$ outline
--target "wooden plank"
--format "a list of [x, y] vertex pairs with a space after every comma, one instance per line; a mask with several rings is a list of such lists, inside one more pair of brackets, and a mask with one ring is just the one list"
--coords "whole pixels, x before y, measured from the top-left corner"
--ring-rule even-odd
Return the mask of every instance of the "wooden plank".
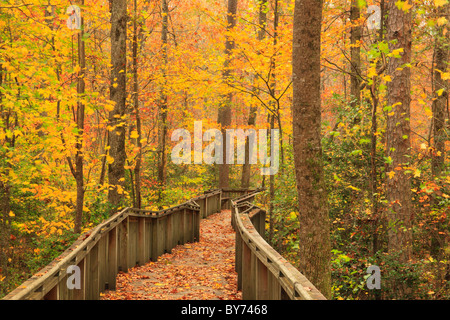
[[163, 217], [157, 219], [159, 220], [158, 227], [158, 238], [157, 242], [158, 246], [157, 253], [158, 253], [158, 257], [165, 253], [166, 243], [165, 245], [166, 239], [166, 235], [165, 231], [166, 231], [167, 220], [167, 216], [163, 216]]
[[145, 261], [147, 262], [151, 260], [152, 254], [152, 240], [153, 224], [153, 220], [155, 219], [149, 218], [145, 219], [145, 221], [146, 226], [145, 229], [146, 246], [145, 255]]
[[98, 287], [99, 292], [103, 292], [105, 289], [105, 284], [107, 281], [107, 248], [108, 234], [102, 234], [102, 235], [98, 243], [98, 262], [99, 284], [99, 289]]
[[194, 230], [194, 242], [198, 242], [200, 239], [200, 221], [201, 219], [200, 212], [196, 210], [193, 210], [193, 214]]
[[88, 267], [86, 275], [88, 275], [87, 280], [86, 289], [87, 291], [86, 300], [99, 300], [99, 283], [98, 254], [98, 243], [92, 247], [87, 257], [88, 259]]
[[254, 258], [251, 250], [244, 241], [242, 248], [242, 296], [243, 300], [254, 300], [255, 296], [254, 292], [255, 290], [254, 283], [255, 283], [253, 266], [251, 261], [256, 258]]
[[146, 263], [147, 262], [146, 255], [146, 234], [145, 236], [146, 228], [146, 220], [144, 217], [140, 217], [139, 219], [138, 217], [138, 234], [137, 255], [137, 259], [136, 264], [138, 265], [142, 265]]
[[151, 248], [152, 246], [151, 255], [151, 260], [154, 262], [156, 262], [158, 257], [158, 233], [159, 227], [158, 229], [159, 222], [159, 218], [156, 218], [152, 220], [152, 239]]
[[268, 282], [269, 292], [269, 300], [280, 300], [281, 294], [281, 287], [277, 279], [273, 273], [269, 272]]
[[236, 231], [235, 250], [235, 269], [237, 273], [238, 277], [237, 281], [239, 282], [237, 284], [238, 290], [242, 290], [242, 247], [243, 243], [239, 231]]
[[173, 225], [172, 221], [173, 219], [173, 211], [170, 215], [166, 216], [165, 221], [165, 228], [164, 233], [165, 237], [164, 242], [164, 252], [169, 254], [174, 246], [173, 243], [174, 242]]
[[269, 287], [268, 268], [258, 259], [257, 258], [256, 275], [256, 299], [259, 300], [268, 300], [269, 298]]
[[86, 273], [85, 263], [85, 259], [82, 259], [77, 265], [80, 269], [81, 281], [80, 279], [81, 288], [79, 289], [73, 289], [72, 288], [71, 293], [73, 297], [73, 300], [85, 300], [86, 284], [86, 277], [85, 273]]
[[128, 224], [128, 217], [122, 221], [118, 226], [118, 271], [128, 272], [127, 271], [129, 267], [128, 264], [128, 237], [129, 233]]
[[107, 255], [107, 279], [106, 279], [108, 290], [116, 290], [116, 278], [118, 271], [118, 230], [121, 226], [117, 226], [108, 232]]
[[127, 262], [128, 268], [132, 268], [132, 267], [136, 266], [137, 259], [137, 255], [138, 231], [138, 218], [136, 217], [128, 217], [128, 226], [129, 230], [128, 241], [128, 258]]

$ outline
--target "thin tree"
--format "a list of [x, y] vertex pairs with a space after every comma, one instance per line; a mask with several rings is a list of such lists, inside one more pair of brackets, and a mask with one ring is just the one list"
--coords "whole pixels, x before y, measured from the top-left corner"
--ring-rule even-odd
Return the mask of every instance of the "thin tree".
[[[259, 0], [258, 3], [258, 24], [259, 28], [257, 35], [258, 40], [261, 41], [265, 38], [266, 31], [267, 17], [266, 9], [267, 5], [267, 0]], [[251, 167], [250, 160], [249, 139], [250, 138], [246, 137], [245, 152], [245, 162], [242, 167], [241, 188], [247, 189], [250, 185]], [[252, 105], [249, 110], [249, 116], [247, 124], [250, 126], [254, 126], [256, 122], [257, 110], [257, 105]], [[258, 91], [258, 89], [255, 85], [254, 90]], [[253, 77], [254, 79], [258, 76], [254, 75]], [[257, 92], [254, 94], [258, 94]]]
[[[437, 25], [437, 32], [435, 37], [434, 54], [433, 52], [434, 62], [432, 74], [433, 81], [432, 85], [434, 97], [432, 108], [433, 145], [434, 149], [431, 163], [432, 177], [440, 177], [445, 170], [444, 162], [445, 156], [445, 143], [447, 139], [446, 120], [448, 116], [448, 81], [443, 77], [443, 73], [448, 69], [449, 59], [449, 45], [450, 41], [449, 32], [449, 24], [448, 22], [441, 26]], [[431, 239], [431, 252], [435, 257], [439, 259], [445, 248], [445, 238], [443, 235], [445, 232], [440, 224], [438, 225]], [[437, 18], [448, 17], [450, 7], [449, 3], [437, 8]], [[432, 198], [432, 204], [436, 203], [436, 199]]]
[[114, 108], [109, 114], [109, 124], [113, 129], [109, 135], [109, 154], [111, 160], [108, 165], [108, 170], [109, 190], [108, 199], [112, 207], [112, 214], [119, 207], [124, 197], [125, 170], [124, 167], [126, 158], [125, 145], [125, 128], [126, 124], [125, 120], [126, 112], [126, 70], [127, 66], [126, 51], [127, 29], [127, 4], [126, 0], [111, 0], [111, 63], [112, 67], [111, 71], [110, 100], [114, 102]]
[[162, 83], [160, 91], [160, 99], [158, 113], [158, 156], [158, 202], [162, 201], [162, 195], [166, 185], [166, 162], [167, 124], [168, 101], [167, 92], [167, 73], [168, 57], [167, 53], [168, 43], [168, 20], [169, 10], [167, 0], [162, 0], [161, 5], [162, 27], [161, 35], [162, 47], [162, 58], [163, 62], [162, 69]]
[[[223, 98], [219, 107], [218, 116], [218, 123], [220, 124], [223, 138], [223, 155], [222, 162], [219, 166], [219, 188], [229, 188], [229, 173], [230, 169], [228, 164], [226, 162], [226, 156], [227, 152], [226, 147], [226, 130], [231, 124], [231, 107], [233, 95], [230, 91]], [[222, 76], [225, 83], [228, 82], [231, 75], [231, 69], [230, 67], [232, 55], [232, 51], [235, 46], [234, 40], [232, 38], [229, 33], [231, 32], [236, 25], [237, 0], [228, 0], [227, 19], [225, 53], [226, 57], [224, 63]]]

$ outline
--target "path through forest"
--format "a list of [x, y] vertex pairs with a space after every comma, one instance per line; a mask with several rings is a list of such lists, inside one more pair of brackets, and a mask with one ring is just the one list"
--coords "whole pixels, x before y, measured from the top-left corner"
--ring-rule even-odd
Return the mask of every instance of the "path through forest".
[[236, 300], [241, 299], [242, 295], [237, 289], [237, 275], [235, 271], [235, 235], [230, 223], [231, 215], [230, 210], [223, 210], [222, 212], [214, 214], [200, 221], [200, 241], [176, 246], [171, 252], [160, 256], [156, 262], [150, 262], [142, 266], [129, 269], [127, 273], [120, 272], [117, 277], [116, 291], [107, 291], [101, 295], [101, 300], [174, 300], [178, 299], [195, 300]]

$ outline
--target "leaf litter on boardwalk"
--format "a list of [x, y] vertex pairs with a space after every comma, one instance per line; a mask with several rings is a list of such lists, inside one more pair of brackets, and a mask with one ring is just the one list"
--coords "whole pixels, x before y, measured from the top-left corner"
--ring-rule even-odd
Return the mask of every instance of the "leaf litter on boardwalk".
[[242, 296], [241, 292], [237, 290], [237, 275], [235, 271], [235, 235], [230, 222], [231, 214], [230, 210], [223, 210], [222, 212], [214, 214], [200, 221], [200, 241], [176, 246], [171, 252], [160, 256], [156, 262], [150, 262], [142, 266], [130, 268], [127, 273], [120, 272], [117, 277], [116, 291], [107, 291], [101, 295], [101, 300], [176, 300], [180, 299], [193, 300], [240, 300]]

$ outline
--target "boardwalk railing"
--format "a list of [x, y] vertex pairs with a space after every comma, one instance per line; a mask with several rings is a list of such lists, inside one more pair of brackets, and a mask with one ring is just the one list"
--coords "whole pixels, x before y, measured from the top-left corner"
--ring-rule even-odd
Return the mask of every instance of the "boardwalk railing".
[[[41, 299], [50, 300], [95, 300], [99, 298], [101, 292], [107, 289], [115, 289], [116, 283], [116, 277], [119, 271], [126, 271], [131, 267], [144, 264], [149, 261], [156, 261], [158, 257], [166, 252], [170, 252], [176, 245], [199, 240], [199, 233], [200, 219], [220, 211], [221, 195], [221, 190], [214, 190], [180, 205], [165, 210], [155, 211], [127, 208], [111, 217], [82, 236], [70, 247], [51, 263], [45, 267], [2, 299], [9, 300]], [[81, 288], [69, 289], [67, 280], [72, 274], [73, 266], [78, 266], [81, 278]]]
[[238, 289], [242, 290], [243, 300], [324, 300], [325, 298], [314, 286], [310, 281], [276, 251], [264, 240], [266, 212], [252, 203], [255, 197], [260, 191], [256, 191], [244, 194], [231, 200], [232, 216], [232, 224], [236, 233], [235, 267], [238, 274]]
[[[56, 259], [2, 299], [9, 300], [34, 300], [38, 299], [55, 300], [97, 300], [101, 292], [108, 289], [114, 290], [116, 286], [116, 277], [119, 271], [126, 272], [129, 268], [144, 264], [149, 261], [156, 261], [158, 257], [180, 244], [199, 241], [200, 220], [225, 208], [232, 208], [232, 224], [236, 232], [236, 270], [238, 274], [238, 289], [242, 290], [244, 300], [257, 299], [324, 299], [323, 295], [297, 270], [283, 258], [264, 240], [265, 222], [265, 211], [251, 203], [260, 190], [219, 189], [207, 191], [202, 195], [180, 205], [167, 209], [155, 211], [126, 208], [83, 235]], [[80, 288], [69, 288], [68, 284], [74, 268], [79, 270]]]

